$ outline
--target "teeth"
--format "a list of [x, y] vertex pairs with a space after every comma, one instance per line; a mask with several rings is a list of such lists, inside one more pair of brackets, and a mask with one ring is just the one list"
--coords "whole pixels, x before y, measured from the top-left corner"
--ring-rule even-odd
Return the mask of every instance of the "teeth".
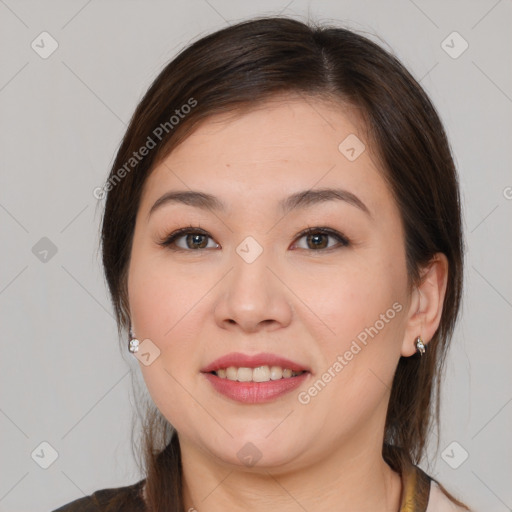
[[219, 369], [214, 373], [220, 378], [227, 378], [228, 380], [244, 382], [267, 382], [271, 380], [278, 380], [282, 378], [288, 378], [302, 374], [304, 371], [296, 372], [289, 369], [283, 369], [278, 366], [274, 366], [270, 367], [267, 365], [254, 368], [242, 367], [238, 368], [232, 366], [225, 369]]
[[276, 366], [272, 366], [269, 371], [270, 371], [270, 379], [273, 380], [277, 380], [281, 379], [283, 375], [283, 371], [282, 368]]
[[247, 368], [241, 367], [243, 368], [238, 368], [237, 375], [237, 380], [241, 382], [249, 382], [253, 380], [253, 371], [251, 368]]
[[233, 367], [230, 367], [226, 369], [226, 378], [228, 378], [230, 380], [237, 380], [237, 368]]

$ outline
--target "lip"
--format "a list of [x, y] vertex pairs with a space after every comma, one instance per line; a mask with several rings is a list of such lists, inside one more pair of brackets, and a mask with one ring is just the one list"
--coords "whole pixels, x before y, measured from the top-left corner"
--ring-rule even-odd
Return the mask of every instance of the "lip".
[[292, 391], [305, 382], [311, 375], [308, 371], [295, 377], [285, 378], [273, 381], [263, 382], [246, 382], [232, 381], [226, 378], [220, 378], [212, 373], [204, 373], [205, 377], [217, 392], [233, 400], [247, 404], [255, 404], [269, 402], [283, 395]]
[[288, 369], [299, 372], [301, 371], [310, 372], [308, 367], [272, 353], [262, 353], [251, 355], [233, 352], [225, 355], [215, 360], [201, 370], [204, 373], [208, 373], [232, 366], [238, 368], [243, 367], [254, 368], [267, 365], [268, 366], [278, 366], [284, 369]]

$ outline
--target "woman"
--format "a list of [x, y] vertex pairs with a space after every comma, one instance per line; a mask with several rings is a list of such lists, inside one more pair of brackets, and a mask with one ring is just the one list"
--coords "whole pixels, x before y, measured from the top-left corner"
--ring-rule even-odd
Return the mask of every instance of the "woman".
[[463, 247], [457, 176], [446, 136], [437, 113], [422, 88], [393, 56], [362, 36], [341, 28], [310, 26], [289, 18], [269, 17], [243, 22], [202, 38], [180, 53], [157, 77], [135, 111], [104, 189], [106, 200], [102, 232], [103, 261], [120, 333], [137, 359], [151, 398], [144, 430], [145, 478], [133, 486], [98, 491], [57, 510], [130, 510], [173, 511], [262, 510], [427, 511], [470, 510], [419, 467], [429, 428], [439, 414], [439, 385], [444, 359], [457, 317], [462, 293]]

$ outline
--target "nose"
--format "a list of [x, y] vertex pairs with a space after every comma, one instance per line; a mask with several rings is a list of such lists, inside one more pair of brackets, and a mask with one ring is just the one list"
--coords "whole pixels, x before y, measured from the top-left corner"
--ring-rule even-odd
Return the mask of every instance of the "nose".
[[293, 295], [283, 283], [282, 274], [276, 264], [271, 259], [268, 251], [264, 251], [253, 261], [245, 259], [235, 252], [230, 262], [232, 264], [231, 269], [218, 286], [214, 312], [216, 324], [221, 328], [231, 330], [241, 330], [247, 332], [257, 332], [261, 330], [271, 331], [290, 325], [293, 313], [291, 302]]

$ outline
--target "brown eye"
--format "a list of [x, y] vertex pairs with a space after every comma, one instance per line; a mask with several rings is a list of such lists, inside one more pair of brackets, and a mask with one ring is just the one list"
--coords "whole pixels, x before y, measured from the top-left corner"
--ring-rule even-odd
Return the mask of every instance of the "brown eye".
[[[348, 239], [334, 230], [325, 228], [308, 228], [299, 235], [299, 239], [306, 238], [306, 246], [298, 247], [300, 248], [314, 250], [328, 249], [335, 248], [339, 246], [345, 246], [349, 245]], [[329, 238], [336, 240], [337, 243], [329, 245]]]
[[[173, 250], [194, 251], [211, 248], [217, 248], [221, 247], [212, 240], [209, 234], [197, 228], [190, 227], [177, 230], [158, 243], [162, 246]], [[299, 234], [298, 239], [306, 239], [306, 245], [298, 248], [316, 251], [321, 250], [333, 249], [350, 245], [348, 239], [336, 231], [329, 228], [308, 228]], [[333, 240], [336, 242], [331, 244], [329, 239]], [[214, 245], [208, 246], [210, 240]]]
[[185, 242], [187, 247], [193, 249], [199, 248], [201, 249], [206, 247], [208, 242], [207, 240], [207, 236], [202, 234], [187, 234], [185, 240], [187, 241]]
[[329, 235], [327, 235], [323, 233], [319, 233], [315, 234], [311, 234], [306, 236], [306, 238], [309, 248], [318, 249], [322, 249], [328, 246], [328, 241]]
[[210, 237], [207, 233], [197, 229], [183, 228], [172, 233], [158, 244], [160, 245], [175, 250], [195, 250], [209, 248], [215, 248], [219, 246], [216, 244], [212, 247], [208, 247], [208, 240]]

